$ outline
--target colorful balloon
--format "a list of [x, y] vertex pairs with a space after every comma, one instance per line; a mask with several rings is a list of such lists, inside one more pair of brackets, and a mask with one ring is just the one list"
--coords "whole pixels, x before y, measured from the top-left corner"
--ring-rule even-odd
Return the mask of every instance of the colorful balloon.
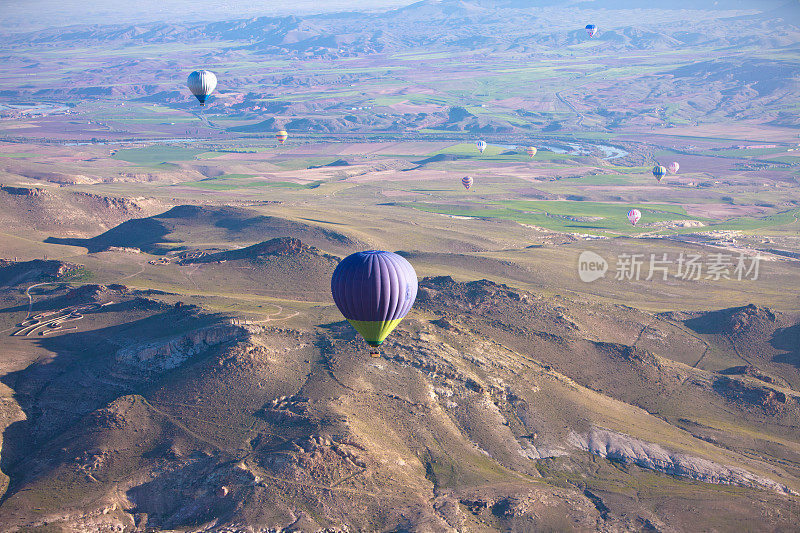
[[526, 150], [527, 155], [532, 158], [536, 155], [538, 151], [536, 147], [528, 147]]
[[468, 190], [470, 189], [474, 181], [472, 177], [466, 176], [464, 177], [463, 177], [461, 181], [463, 186]]
[[628, 212], [627, 216], [632, 225], [635, 226], [641, 218], [641, 212], [637, 209], [633, 209]]
[[487, 146], [487, 143], [485, 142], [486, 141], [480, 140], [476, 142], [476, 146], [481, 154], [483, 153]]
[[372, 250], [355, 253], [345, 258], [334, 271], [331, 282], [331, 289], [334, 300], [338, 308], [344, 316], [371, 346], [379, 346], [410, 310], [416, 298], [418, 287], [417, 275], [412, 265], [404, 258], [392, 252]]
[[204, 105], [208, 96], [215, 90], [217, 83], [217, 78], [213, 72], [205, 70], [191, 72], [187, 80], [187, 85], [193, 95], [197, 98], [201, 105]]
[[653, 168], [653, 175], [659, 183], [662, 179], [667, 173], [667, 169], [662, 166], [658, 165]]
[[285, 142], [288, 138], [288, 132], [285, 130], [281, 130], [276, 133], [276, 137], [279, 142], [282, 146]]
[[596, 34], [598, 30], [597, 26], [593, 24], [589, 24], [587, 25], [586, 25], [585, 29], [589, 37], [594, 37]]
[[671, 162], [669, 166], [669, 171], [673, 174], [677, 174], [680, 168], [680, 166], [678, 162]]

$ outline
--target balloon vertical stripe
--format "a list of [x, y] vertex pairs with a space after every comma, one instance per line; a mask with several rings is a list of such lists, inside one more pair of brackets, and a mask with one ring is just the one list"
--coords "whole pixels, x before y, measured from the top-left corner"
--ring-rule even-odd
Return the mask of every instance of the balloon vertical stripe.
[[187, 85], [193, 95], [197, 98], [201, 105], [204, 105], [207, 98], [214, 90], [217, 84], [217, 78], [213, 72], [205, 70], [193, 71], [187, 78]]
[[378, 346], [409, 312], [415, 300], [418, 288], [416, 273], [410, 263], [402, 257], [390, 252], [373, 250], [353, 254], [344, 259], [334, 271], [331, 282], [331, 289], [334, 301], [344, 316], [366, 340], [370, 345]]

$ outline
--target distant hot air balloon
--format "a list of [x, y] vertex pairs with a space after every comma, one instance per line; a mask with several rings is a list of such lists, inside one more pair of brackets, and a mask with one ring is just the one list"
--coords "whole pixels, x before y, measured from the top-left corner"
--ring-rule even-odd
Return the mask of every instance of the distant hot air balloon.
[[635, 226], [641, 218], [641, 212], [637, 209], [633, 209], [628, 212], [627, 216], [632, 225]]
[[379, 346], [410, 310], [416, 298], [418, 285], [416, 272], [410, 263], [404, 258], [392, 252], [372, 250], [355, 253], [345, 258], [337, 267], [332, 275], [331, 286], [333, 298], [338, 308], [344, 316], [371, 346]]
[[533, 146], [529, 147], [526, 150], [527, 155], [532, 158], [536, 155], [538, 151], [536, 147], [531, 147]]
[[586, 31], [589, 36], [590, 37], [594, 37], [598, 30], [597, 26], [593, 24], [587, 24], [585, 28]]
[[672, 174], [677, 174], [680, 168], [680, 166], [678, 162], [671, 162], [668, 168], [669, 170]]
[[214, 90], [217, 84], [217, 78], [213, 72], [205, 70], [199, 70], [191, 73], [188, 78], [187, 85], [193, 95], [197, 98], [201, 105], [204, 105], [207, 98]]
[[667, 169], [662, 166], [658, 165], [653, 168], [652, 172], [657, 181], [660, 182], [662, 179], [667, 173]]
[[464, 176], [461, 181], [463, 186], [468, 190], [470, 189], [473, 183], [473, 178], [469, 176]]
[[483, 153], [487, 146], [487, 143], [485, 142], [486, 141], [480, 140], [476, 142], [476, 146], [481, 154]]
[[281, 130], [276, 133], [276, 137], [279, 142], [282, 146], [285, 142], [288, 138], [288, 132], [285, 130]]

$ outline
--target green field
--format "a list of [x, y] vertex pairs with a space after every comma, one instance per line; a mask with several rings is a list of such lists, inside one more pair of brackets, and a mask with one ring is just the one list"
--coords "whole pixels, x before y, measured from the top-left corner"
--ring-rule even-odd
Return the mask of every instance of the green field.
[[205, 150], [190, 148], [159, 145], [153, 145], [141, 148], [121, 149], [112, 157], [116, 159], [144, 166], [153, 166], [164, 162], [181, 161], [189, 161], [194, 159], [198, 155], [206, 151]]
[[[666, 204], [615, 204], [591, 202], [557, 201], [504, 201], [500, 202], [481, 202], [484, 206], [461, 206], [418, 202], [402, 205], [420, 210], [434, 213], [482, 218], [496, 218], [534, 225], [558, 231], [587, 233], [600, 235], [613, 234], [634, 234], [652, 232], [654, 228], [646, 226], [650, 223], [668, 221], [676, 219], [706, 221], [708, 220], [689, 216], [682, 207]], [[634, 208], [641, 209], [643, 216], [637, 228], [632, 227], [627, 219], [627, 211]]]

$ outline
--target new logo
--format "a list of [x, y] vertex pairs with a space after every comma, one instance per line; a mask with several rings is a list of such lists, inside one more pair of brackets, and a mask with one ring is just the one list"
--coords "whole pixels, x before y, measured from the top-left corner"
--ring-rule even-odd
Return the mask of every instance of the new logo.
[[591, 251], [585, 251], [580, 254], [578, 261], [578, 270], [579, 276], [582, 281], [587, 283], [592, 282], [604, 276], [608, 269], [608, 264], [605, 259], [596, 253]]

